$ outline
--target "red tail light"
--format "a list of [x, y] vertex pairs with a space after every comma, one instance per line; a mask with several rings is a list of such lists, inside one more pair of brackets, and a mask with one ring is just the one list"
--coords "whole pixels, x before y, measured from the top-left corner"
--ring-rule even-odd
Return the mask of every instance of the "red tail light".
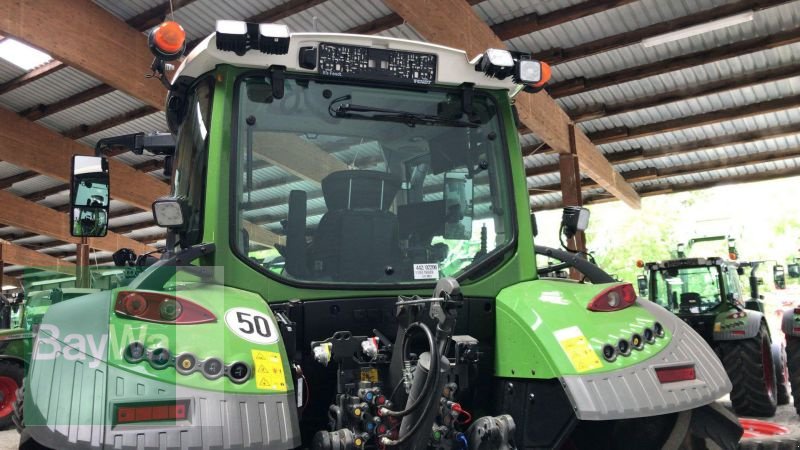
[[178, 402], [152, 405], [133, 406], [129, 405], [117, 407], [116, 419], [118, 424], [172, 420], [186, 420], [188, 417], [188, 411], [189, 401], [180, 401]]
[[696, 379], [695, 366], [679, 366], [681, 367], [655, 368], [656, 375], [660, 383], [664, 384], [669, 383], [683, 381], [687, 381]]
[[216, 322], [216, 317], [209, 310], [188, 300], [163, 293], [150, 292], [123, 291], [118, 294], [115, 306], [115, 311], [118, 315], [150, 322], [170, 324], [195, 324]]
[[800, 314], [800, 308], [794, 308], [794, 314]]
[[636, 293], [631, 283], [625, 283], [607, 288], [601, 292], [588, 303], [587, 309], [598, 312], [602, 312], [617, 311], [631, 306], [636, 301]]

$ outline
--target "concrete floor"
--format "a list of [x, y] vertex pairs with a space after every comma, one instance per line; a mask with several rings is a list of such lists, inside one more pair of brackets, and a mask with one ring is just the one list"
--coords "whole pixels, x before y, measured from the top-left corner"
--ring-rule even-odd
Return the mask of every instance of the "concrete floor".
[[17, 450], [18, 446], [19, 435], [15, 429], [11, 427], [11, 429], [0, 431], [0, 450]]

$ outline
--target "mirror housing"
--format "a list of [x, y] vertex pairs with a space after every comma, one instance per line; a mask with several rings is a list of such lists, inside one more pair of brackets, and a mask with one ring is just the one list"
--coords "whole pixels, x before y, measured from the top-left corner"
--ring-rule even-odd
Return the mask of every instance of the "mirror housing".
[[108, 163], [105, 157], [99, 157], [75, 155], [72, 159], [70, 190], [70, 231], [72, 236], [79, 237], [102, 237], [107, 234], [108, 224], [108, 215], [110, 200], [110, 189]]
[[776, 289], [786, 289], [785, 272], [785, 268], [781, 265], [774, 265], [773, 268], [773, 279]]
[[648, 280], [646, 276], [644, 275], [638, 275], [637, 278], [637, 285], [640, 297], [647, 297], [648, 295]]

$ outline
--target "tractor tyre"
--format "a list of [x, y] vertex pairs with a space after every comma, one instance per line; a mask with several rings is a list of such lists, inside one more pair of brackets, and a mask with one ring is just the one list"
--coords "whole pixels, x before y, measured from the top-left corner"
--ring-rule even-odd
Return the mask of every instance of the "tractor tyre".
[[14, 404], [16, 400], [19, 387], [21, 386], [24, 375], [24, 370], [22, 366], [14, 361], [4, 360], [0, 360], [0, 430], [6, 429], [13, 424], [12, 420]]
[[777, 405], [787, 405], [791, 401], [790, 392], [790, 383], [787, 362], [787, 355], [784, 343], [782, 342], [772, 344], [772, 352], [775, 369], [777, 388]]
[[787, 351], [787, 363], [792, 395], [793, 397], [795, 410], [800, 414], [800, 338], [787, 336], [786, 353]]
[[758, 333], [752, 338], [734, 341], [724, 341], [719, 343], [722, 355], [722, 362], [732, 383], [732, 390], [730, 396], [733, 408], [738, 416], [773, 417], [777, 408], [777, 387], [775, 369], [771, 347], [771, 339], [766, 324], [762, 323]]

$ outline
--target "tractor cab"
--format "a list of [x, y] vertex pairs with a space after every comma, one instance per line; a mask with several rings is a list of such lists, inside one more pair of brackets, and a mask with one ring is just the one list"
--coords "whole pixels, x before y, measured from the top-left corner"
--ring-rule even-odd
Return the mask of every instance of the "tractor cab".
[[646, 264], [649, 279], [648, 294], [650, 299], [682, 318], [703, 336], [710, 337], [714, 330], [716, 316], [722, 310], [735, 312], [746, 307], [738, 277], [738, 263], [718, 258], [690, 258]]

